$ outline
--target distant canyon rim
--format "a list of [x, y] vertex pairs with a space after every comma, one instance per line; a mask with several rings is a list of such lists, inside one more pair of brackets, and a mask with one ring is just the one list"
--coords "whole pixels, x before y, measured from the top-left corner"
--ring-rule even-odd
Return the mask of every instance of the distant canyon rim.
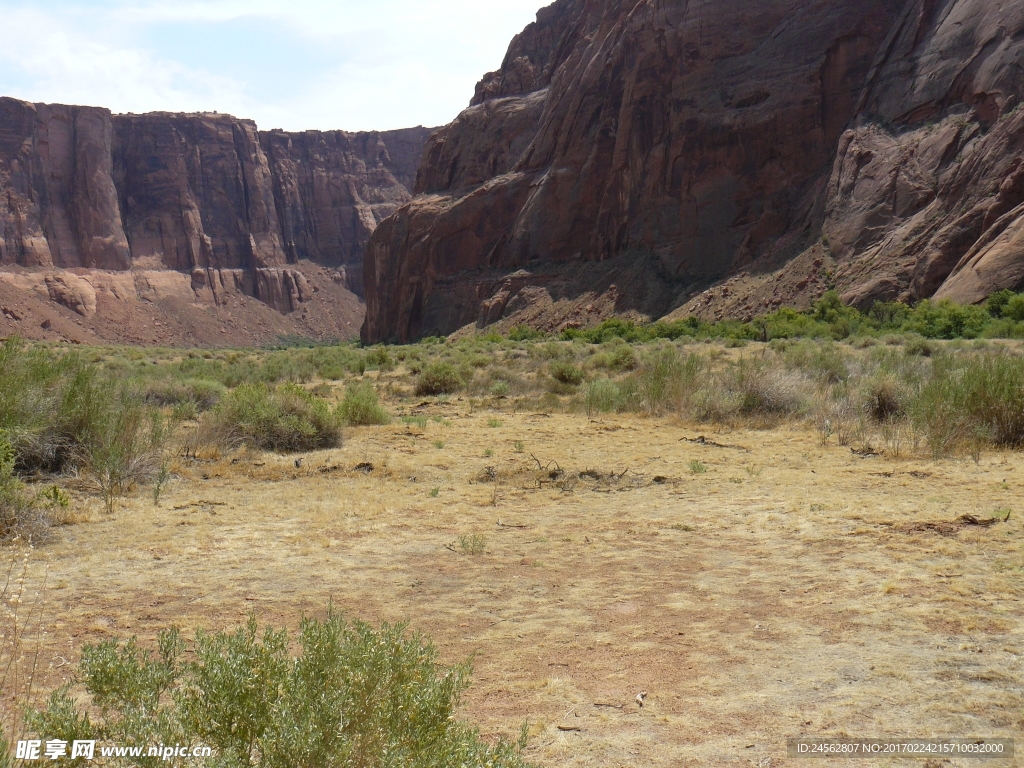
[[552, 332], [619, 316], [640, 320], [688, 316], [747, 319], [780, 306], [803, 307], [833, 287], [853, 306], [936, 297], [973, 303], [1002, 288], [1024, 289], [1024, 4], [980, 0], [723, 0], [713, 3], [654, 0], [557, 0], [513, 40], [500, 69], [483, 76], [468, 108], [446, 127], [363, 133], [259, 131], [253, 122], [218, 114], [113, 115], [106, 109], [0, 101], [0, 291], [0, 335], [79, 341], [182, 345], [252, 345], [292, 336], [388, 342], [525, 323]]

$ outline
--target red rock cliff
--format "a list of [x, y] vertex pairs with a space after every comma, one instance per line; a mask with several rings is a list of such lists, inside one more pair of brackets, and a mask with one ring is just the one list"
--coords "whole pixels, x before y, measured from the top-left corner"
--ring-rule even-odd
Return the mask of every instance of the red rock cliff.
[[[208, 293], [218, 303], [230, 293], [254, 296], [281, 312], [291, 312], [312, 298], [314, 292], [297, 264], [303, 261], [336, 269], [342, 284], [362, 293], [362, 250], [378, 222], [408, 200], [427, 129], [369, 133], [259, 132], [254, 123], [224, 115], [157, 114], [113, 116], [106, 109], [33, 104], [0, 97], [0, 245], [0, 266], [40, 271], [35, 284], [54, 301], [91, 318], [95, 304], [78, 294], [94, 290], [77, 278], [44, 273], [48, 270], [90, 270], [179, 273], [189, 280], [197, 298]], [[139, 280], [138, 298], [152, 296], [152, 285], [170, 285], [160, 276]]]
[[537, 305], [565, 308], [563, 324], [582, 322], [580, 296], [591, 310], [656, 317], [675, 312], [746, 315], [784, 301], [807, 301], [833, 282], [854, 302], [933, 295], [975, 300], [992, 290], [1024, 283], [1024, 259], [1015, 243], [1024, 242], [1022, 136], [1024, 114], [1015, 110], [1023, 88], [1024, 4], [981, 0], [732, 0], [672, 2], [661, 0], [559, 0], [513, 41], [501, 69], [481, 81], [469, 109], [427, 141], [414, 199], [376, 229], [367, 248], [365, 341], [401, 340], [524, 316]]

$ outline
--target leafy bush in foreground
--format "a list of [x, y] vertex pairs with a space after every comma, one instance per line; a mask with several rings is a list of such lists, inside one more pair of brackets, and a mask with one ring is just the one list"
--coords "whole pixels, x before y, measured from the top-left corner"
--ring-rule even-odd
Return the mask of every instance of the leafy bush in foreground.
[[252, 447], [279, 452], [291, 452], [329, 448], [338, 445], [341, 439], [341, 418], [324, 399], [312, 395], [296, 384], [287, 383], [272, 389], [264, 384], [242, 384], [224, 397], [215, 409], [208, 414], [205, 427], [218, 436], [220, 442], [231, 445], [248, 445]]
[[[445, 669], [439, 666], [437, 649], [420, 635], [408, 633], [403, 625], [374, 628], [362, 623], [349, 623], [331, 611], [323, 621], [304, 619], [298, 639], [299, 654], [291, 656], [287, 632], [258, 628], [255, 617], [232, 633], [197, 633], [189, 660], [185, 660], [186, 645], [176, 630], [161, 633], [156, 655], [140, 649], [135, 639], [122, 644], [114, 640], [85, 647], [77, 676], [92, 701], [81, 707], [67, 686], [52, 693], [46, 709], [29, 714], [26, 725], [42, 738], [125, 743], [205, 744], [215, 753], [200, 764], [222, 768], [340, 768], [354, 765], [369, 768], [527, 768], [520, 755], [525, 744], [525, 729], [517, 743], [486, 744], [475, 729], [453, 717], [471, 677], [468, 663]], [[183, 762], [133, 758], [107, 764], [121, 766], [179, 765]]]

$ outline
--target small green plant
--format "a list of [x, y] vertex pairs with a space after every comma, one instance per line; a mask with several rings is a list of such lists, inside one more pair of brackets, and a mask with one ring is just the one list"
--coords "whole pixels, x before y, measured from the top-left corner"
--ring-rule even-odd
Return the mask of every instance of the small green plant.
[[493, 428], [497, 428], [502, 427], [503, 423], [500, 419], [494, 418], [490, 418], [487, 423], [488, 427]]
[[484, 457], [489, 458], [493, 457], [494, 453], [493, 449], [491, 448], [487, 448], [484, 452]]
[[514, 442], [514, 448], [515, 452], [519, 453], [523, 453], [525, 450], [525, 445], [523, 441], [518, 440]]
[[343, 420], [350, 426], [385, 425], [390, 423], [390, 417], [385, 409], [381, 406], [377, 392], [372, 385], [367, 382], [351, 384], [346, 390], [345, 396], [339, 407], [339, 412]]
[[429, 494], [431, 498], [436, 498], [439, 496], [440, 492], [440, 487], [434, 487], [430, 490]]
[[696, 474], [704, 474], [708, 471], [707, 466], [700, 461], [696, 459], [690, 461], [689, 466], [691, 473]]
[[154, 477], [153, 490], [153, 502], [154, 506], [158, 506], [162, 492], [170, 478], [169, 463], [165, 459], [161, 464]]
[[459, 537], [459, 549], [463, 554], [474, 555], [483, 555], [486, 549], [486, 538], [481, 534], [472, 534], [468, 535], [463, 535]]
[[445, 446], [445, 441], [438, 439], [433, 442], [434, 447], [438, 449], [443, 449]]
[[490, 390], [490, 395], [497, 397], [507, 397], [511, 392], [511, 386], [509, 382], [505, 380], [499, 379], [492, 384]]
[[428, 420], [426, 416], [420, 415], [407, 415], [401, 417], [402, 422], [407, 425], [413, 425], [418, 427], [421, 429], [425, 429], [428, 424]]

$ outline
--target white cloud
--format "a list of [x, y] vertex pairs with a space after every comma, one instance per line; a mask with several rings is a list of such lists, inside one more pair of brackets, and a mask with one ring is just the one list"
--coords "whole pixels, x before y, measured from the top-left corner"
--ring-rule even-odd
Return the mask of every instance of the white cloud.
[[[48, 8], [0, 0], [0, 14], [8, 29], [31, 30], [31, 34], [6, 36], [0, 51], [0, 93], [30, 100], [103, 105], [122, 112], [219, 110], [253, 118], [263, 127], [368, 129], [440, 124], [451, 120], [466, 105], [481, 74], [499, 65], [512, 36], [533, 18], [542, 0], [443, 0], [346, 0], [337, 3], [318, 0], [214, 0], [210, 2], [153, 2], [118, 0], [104, 4], [67, 1]], [[176, 51], [177, 36], [213, 29], [228, 53], [239, 51], [228, 73], [213, 51], [185, 54]], [[255, 23], [271, 51], [246, 47]], [[268, 80], [288, 83], [287, 87], [268, 88]]]

